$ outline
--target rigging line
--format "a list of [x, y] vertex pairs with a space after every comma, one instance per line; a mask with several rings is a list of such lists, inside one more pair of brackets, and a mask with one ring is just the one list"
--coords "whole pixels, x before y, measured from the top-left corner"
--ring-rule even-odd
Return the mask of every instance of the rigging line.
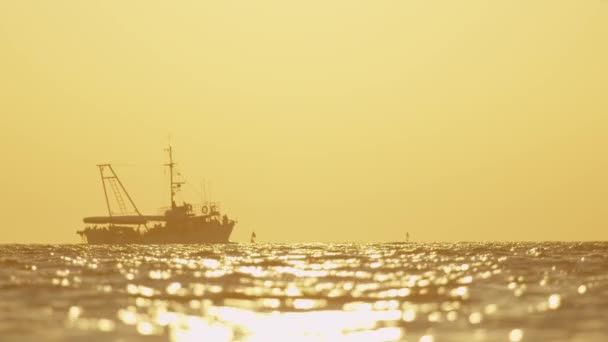
[[196, 187], [189, 182], [188, 182], [186, 178], [182, 176], [182, 177], [184, 180], [185, 184], [186, 184], [188, 189], [193, 191], [200, 197], [204, 196], [203, 195], [203, 193], [199, 191]]
[[[182, 181], [182, 187], [179, 189], [183, 191], [187, 191], [189, 190], [193, 192], [199, 197], [203, 197], [206, 202], [208, 193], [207, 188], [207, 186], [206, 181], [204, 184], [205, 186], [202, 193], [199, 189], [198, 189], [185, 177], [181, 171], [176, 171], [177, 174], [180, 179], [181, 183]], [[165, 173], [166, 175], [166, 169], [164, 169]]]
[[186, 186], [184, 190], [188, 191], [189, 190], [195, 193], [199, 198], [201, 197], [205, 200], [202, 202], [207, 202], [208, 200], [208, 195], [206, 182], [204, 182], [204, 187], [202, 192], [198, 189], [182, 175], [181, 177], [184, 182]]

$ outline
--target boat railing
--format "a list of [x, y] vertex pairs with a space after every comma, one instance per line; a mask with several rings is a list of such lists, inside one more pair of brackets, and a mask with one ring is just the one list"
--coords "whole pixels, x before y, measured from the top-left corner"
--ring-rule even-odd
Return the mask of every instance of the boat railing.
[[[220, 213], [220, 202], [207, 202], [205, 203], [186, 203], [192, 207], [192, 213], [198, 215], [208, 215], [214, 213]], [[172, 207], [160, 207], [157, 212], [160, 215], [164, 215], [168, 211], [172, 209]]]

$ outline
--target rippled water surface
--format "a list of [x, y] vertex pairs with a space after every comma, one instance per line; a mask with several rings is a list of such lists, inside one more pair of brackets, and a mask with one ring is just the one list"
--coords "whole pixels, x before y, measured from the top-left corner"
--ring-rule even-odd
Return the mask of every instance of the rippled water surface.
[[421, 341], [608, 341], [608, 243], [442, 243], [410, 244], [254, 244], [139, 246], [33, 245], [0, 245], [0, 341], [139, 341]]

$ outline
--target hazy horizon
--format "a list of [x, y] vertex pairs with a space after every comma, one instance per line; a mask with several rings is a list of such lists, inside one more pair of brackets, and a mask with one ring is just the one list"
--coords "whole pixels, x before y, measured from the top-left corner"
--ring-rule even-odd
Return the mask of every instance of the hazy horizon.
[[168, 204], [167, 175], [163, 167], [169, 134], [179, 167], [189, 184], [180, 200], [200, 202], [198, 191], [204, 178], [211, 184], [211, 194], [230, 216], [238, 220], [231, 240], [245, 242], [254, 229], [260, 242], [403, 242], [408, 231], [413, 241], [599, 241], [608, 239], [608, 45], [608, 3], [604, 1], [467, 2], [389, 1], [312, 1], [297, 3], [274, 0], [255, 2], [83, 2], [66, 0], [49, 2], [8, 1], [0, 3], [0, 112], [2, 116], [2, 167], [0, 181], [3, 225], [0, 243], [78, 243], [83, 216], [106, 215], [105, 203], [96, 163], [111, 163], [141, 211], [149, 214]]

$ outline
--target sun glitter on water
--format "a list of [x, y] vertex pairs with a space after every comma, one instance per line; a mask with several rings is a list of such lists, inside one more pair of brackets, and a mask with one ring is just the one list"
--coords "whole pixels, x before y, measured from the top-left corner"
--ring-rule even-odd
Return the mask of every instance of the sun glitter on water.
[[[163, 341], [335, 341], [532, 341], [580, 334], [585, 341], [602, 342], [608, 320], [604, 308], [608, 303], [596, 292], [607, 283], [600, 273], [608, 254], [608, 245], [601, 243], [573, 244], [411, 244], [345, 244], [172, 246], [39, 246], [33, 247], [11, 246], [0, 251], [1, 272], [6, 276], [0, 283], [6, 294], [2, 316], [10, 322], [12, 317], [24, 317], [24, 311], [38, 313], [31, 332], [10, 335], [11, 340], [27, 340], [31, 333], [42, 330], [65, 339], [87, 336], [99, 340], [125, 339], [131, 341], [151, 339]], [[29, 294], [36, 288], [54, 294], [54, 302], [38, 301]], [[20, 255], [19, 261], [8, 259], [7, 255]], [[575, 314], [583, 306], [587, 316]], [[538, 329], [540, 323], [548, 329]], [[27, 302], [28, 308], [18, 306]]]

